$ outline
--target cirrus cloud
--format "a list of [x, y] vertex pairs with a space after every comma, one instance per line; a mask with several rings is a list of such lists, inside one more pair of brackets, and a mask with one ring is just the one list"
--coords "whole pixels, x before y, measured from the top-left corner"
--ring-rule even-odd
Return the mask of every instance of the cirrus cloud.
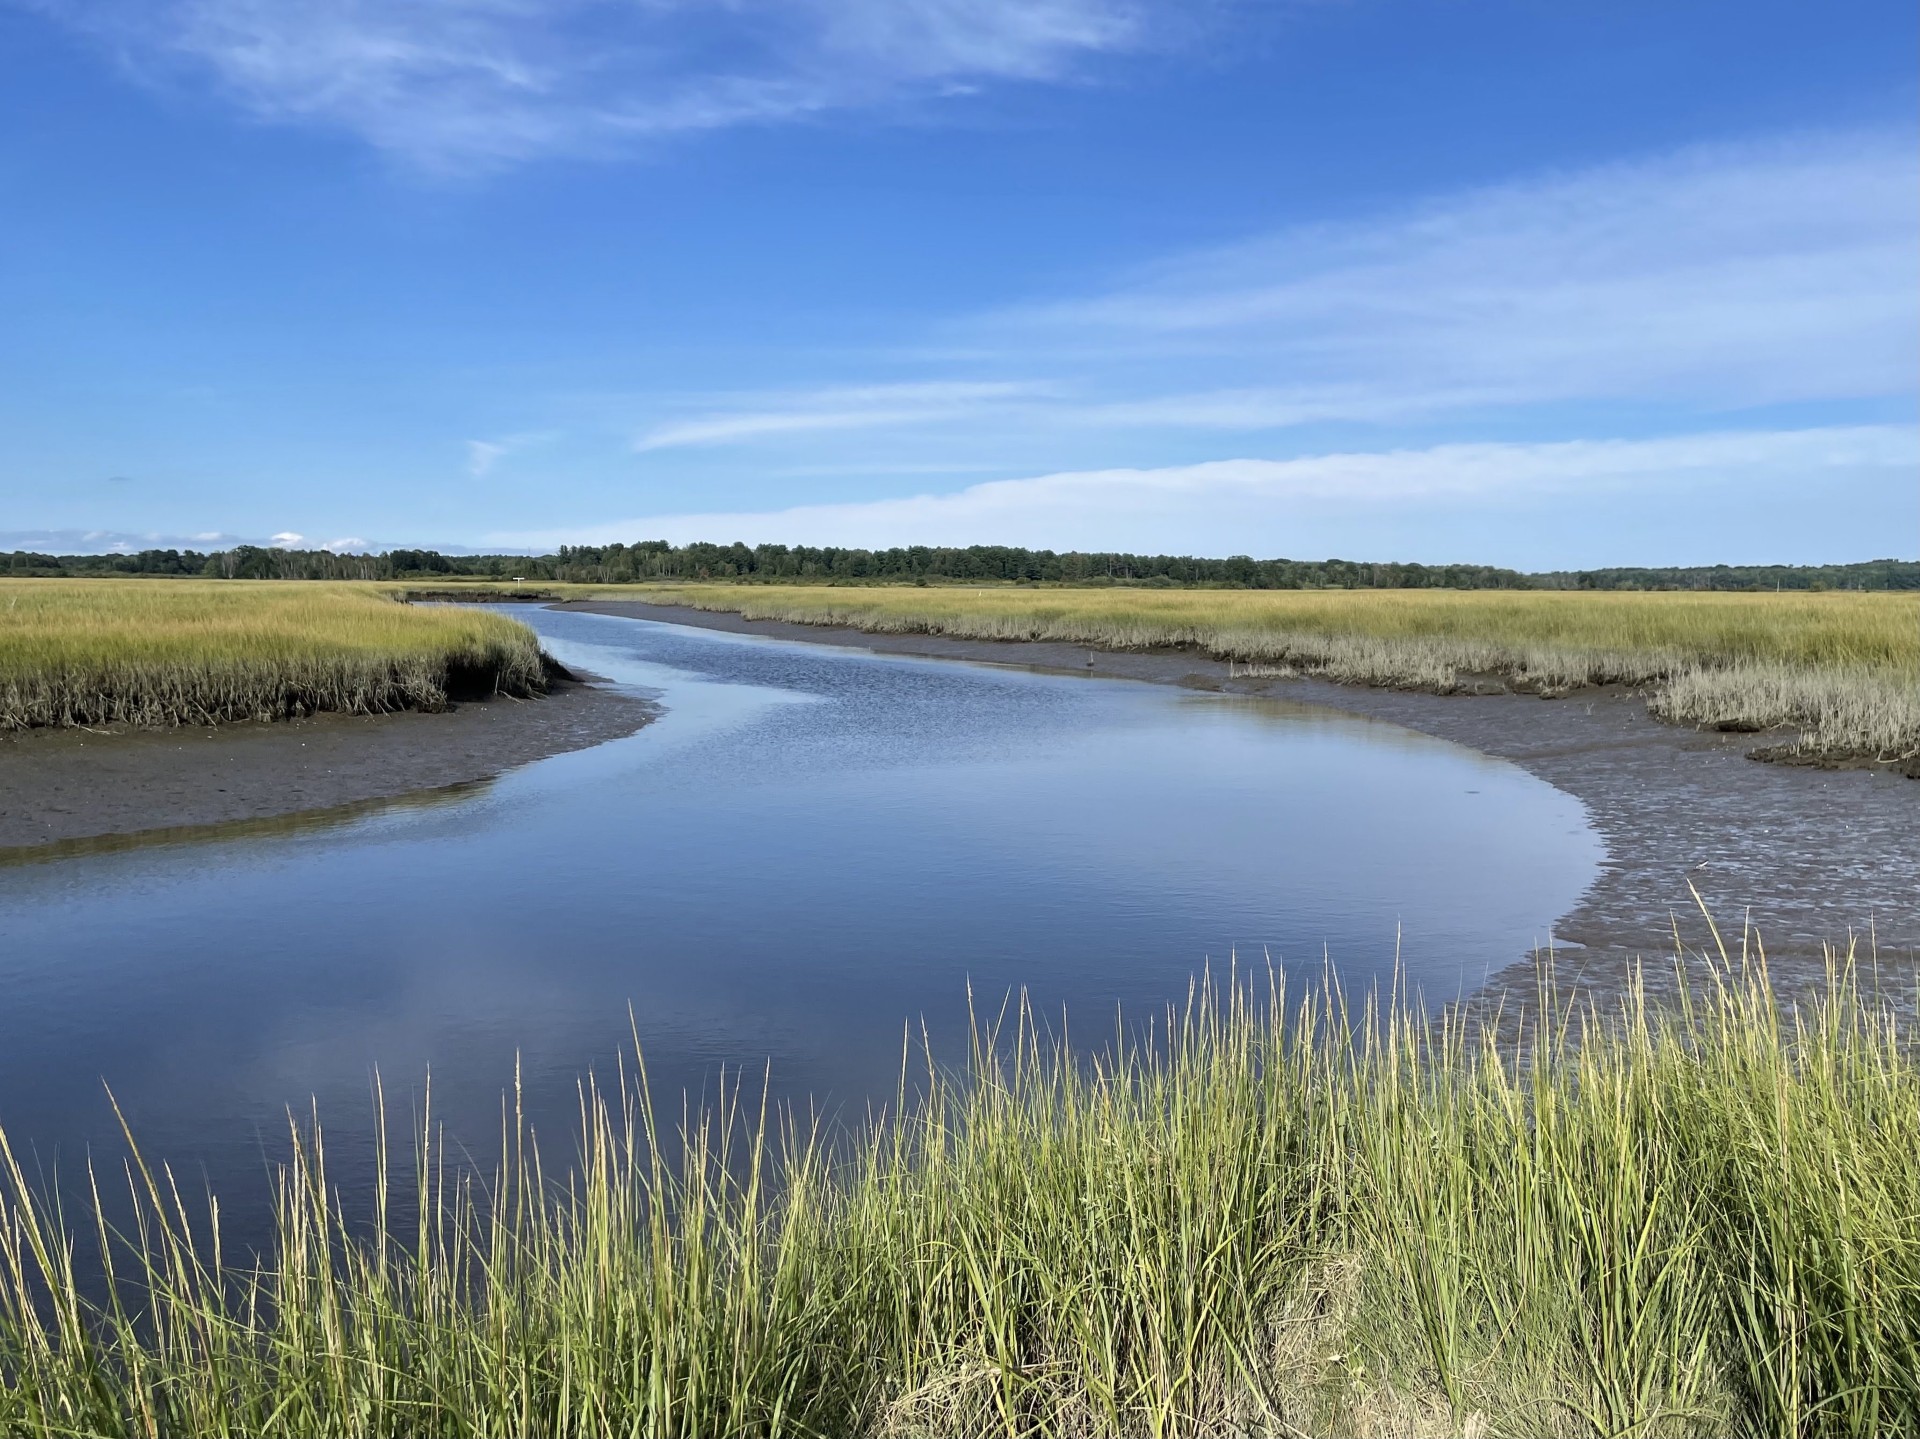
[[[1334, 453], [1286, 459], [1238, 458], [1160, 467], [1070, 471], [976, 484], [955, 492], [751, 512], [660, 514], [612, 522], [488, 536], [489, 543], [546, 548], [565, 543], [629, 542], [644, 538], [853, 545], [1006, 543], [1060, 549], [1285, 553], [1301, 520], [1332, 521], [1359, 535], [1382, 514], [1410, 508], [1467, 514], [1502, 505], [1602, 501], [1618, 509], [1661, 504], [1701, 485], [1745, 487], [1748, 499], [1787, 490], [1814, 496], [1833, 485], [1868, 485], [1896, 493], [1920, 472], [1920, 430], [1905, 426], [1847, 426], [1797, 430], [1720, 431], [1657, 438], [1454, 444], [1412, 449]], [[1875, 544], [1885, 535], [1885, 515], [1871, 526]]]
[[947, 381], [832, 388], [808, 392], [755, 395], [755, 408], [720, 408], [653, 427], [635, 440], [634, 449], [640, 452], [756, 441], [807, 433], [893, 428], [956, 418], [977, 421], [983, 411], [1004, 411], [1010, 406], [1046, 395], [1050, 387], [1017, 381]]
[[16, 0], [95, 37], [137, 74], [212, 79], [222, 93], [261, 119], [341, 129], [389, 152], [429, 168], [478, 168], [550, 154], [604, 151], [642, 139], [805, 117], [903, 99], [961, 93], [986, 81], [1059, 81], [1091, 57], [1139, 49], [1155, 31], [1153, 0], [563, 0]]
[[848, 437], [883, 429], [902, 458], [972, 461], [983, 448], [1063, 468], [1113, 452], [1106, 437], [1178, 445], [1180, 435], [1264, 432], [1311, 425], [1405, 426], [1464, 418], [1536, 426], [1557, 407], [1607, 405], [1709, 415], [1776, 405], [1909, 402], [1920, 355], [1920, 170], [1907, 135], [1868, 130], [1803, 134], [1700, 147], [1448, 193], [1344, 223], [1299, 226], [1163, 261], [1068, 298], [950, 319], [933, 327], [920, 349], [874, 356], [869, 382], [809, 391], [784, 388], [692, 404], [665, 396], [636, 448], [780, 446], [825, 469], [834, 455], [866, 460]]

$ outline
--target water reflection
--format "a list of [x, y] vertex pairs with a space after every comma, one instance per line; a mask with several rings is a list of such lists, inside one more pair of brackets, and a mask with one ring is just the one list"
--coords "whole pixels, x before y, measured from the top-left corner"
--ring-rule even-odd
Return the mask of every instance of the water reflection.
[[287, 1113], [315, 1096], [329, 1119], [332, 1176], [350, 1190], [367, 1174], [369, 1080], [376, 1064], [403, 1113], [431, 1068], [435, 1111], [478, 1152], [498, 1133], [500, 1093], [519, 1059], [536, 1124], [565, 1131], [577, 1075], [627, 1042], [630, 1010], [657, 1092], [709, 1083], [719, 1065], [771, 1066], [778, 1091], [855, 1107], [893, 1092], [904, 1025], [921, 1017], [946, 1036], [963, 1022], [968, 986], [988, 1001], [1023, 986], [1046, 1012], [1066, 1007], [1083, 1033], [1178, 998], [1201, 963], [1237, 954], [1317, 969], [1328, 958], [1352, 985], [1404, 961], [1410, 981], [1445, 1000], [1541, 941], [1593, 876], [1601, 852], [1577, 802], [1513, 767], [1388, 725], [1272, 701], [890, 657], [589, 615], [527, 612], [560, 659], [659, 697], [666, 713], [641, 733], [416, 805], [193, 835], [194, 842], [64, 851], [50, 862], [0, 869], [0, 1123], [49, 1158], [113, 1140], [100, 1082], [109, 1081], [149, 1150], [205, 1174], [224, 1195], [255, 1194]]
[[87, 856], [120, 853], [141, 849], [211, 842], [231, 843], [309, 834], [336, 829], [367, 817], [389, 812], [420, 810], [459, 802], [480, 792], [490, 781], [467, 781], [397, 796], [371, 798], [291, 814], [140, 830], [131, 833], [98, 835], [31, 845], [0, 846], [0, 869], [18, 865], [46, 864]]

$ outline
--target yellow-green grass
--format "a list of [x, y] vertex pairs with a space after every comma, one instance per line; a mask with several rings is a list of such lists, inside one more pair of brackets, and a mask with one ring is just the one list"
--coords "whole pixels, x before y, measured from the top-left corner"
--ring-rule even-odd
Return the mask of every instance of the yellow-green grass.
[[1746, 594], [1470, 591], [1159, 591], [1124, 589], [697, 586], [633, 587], [600, 592], [797, 622], [975, 638], [1061, 641], [1117, 649], [1181, 646], [1279, 673], [1308, 673], [1346, 682], [1451, 691], [1484, 676], [1553, 696], [1579, 686], [1622, 684], [1645, 689], [1653, 712], [1675, 722], [1751, 730], [1794, 729], [1804, 752], [1899, 761], [1920, 757], [1920, 594], [1852, 593]]
[[361, 714], [404, 708], [437, 709], [459, 693], [526, 693], [544, 688], [543, 662], [535, 636], [525, 626], [496, 614], [405, 605], [365, 585], [221, 581], [137, 582], [110, 580], [0, 580], [0, 729], [109, 724], [168, 725], [293, 716], [325, 710]]
[[396, 1164], [417, 1217], [342, 1207], [317, 1127], [299, 1129], [278, 1192], [276, 1244], [256, 1260], [221, 1248], [218, 1209], [157, 1165], [86, 1175], [72, 1218], [112, 1259], [114, 1280], [90, 1303], [81, 1245], [24, 1160], [0, 1141], [0, 1431], [10, 1434], [273, 1435], [1020, 1436], [1879, 1436], [1920, 1433], [1920, 1082], [1908, 1036], [1859, 992], [1843, 958], [1825, 991], [1794, 1010], [1737, 960], [1658, 1013], [1635, 996], [1617, 1014], [1535, 1024], [1524, 1059], [1455, 1027], [1228, 985], [1094, 1056], [1067, 1053], [1026, 1022], [980, 1036], [970, 1074], [902, 1100], [897, 1120], [829, 1140], [740, 1101], [662, 1133], [637, 1068], [582, 1086], [576, 1162], [547, 1169], [512, 1105], [503, 1122], [504, 1165], [479, 1184], [423, 1116]]

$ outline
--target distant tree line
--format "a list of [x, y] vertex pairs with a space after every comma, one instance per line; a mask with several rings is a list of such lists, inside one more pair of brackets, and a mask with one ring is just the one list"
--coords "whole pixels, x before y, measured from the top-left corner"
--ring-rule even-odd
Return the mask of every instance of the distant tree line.
[[1659, 568], [1623, 567], [1581, 571], [1544, 572], [1530, 577], [1540, 588], [1598, 590], [1816, 590], [1829, 589], [1920, 590], [1920, 562], [1882, 559], [1851, 564], [1814, 566], [1716, 566]]
[[1059, 552], [1000, 546], [941, 547], [917, 546], [878, 550], [832, 547], [694, 544], [674, 547], [663, 541], [646, 541], [631, 545], [563, 547], [550, 559], [554, 579], [611, 584], [647, 580], [727, 580], [736, 582], [973, 583], [1041, 583], [1258, 588], [1524, 588], [1527, 578], [1515, 571], [1475, 565], [1373, 564], [1340, 560], [1304, 561], [1233, 556], [1225, 558], [1098, 552]]
[[125, 553], [60, 555], [21, 551], [0, 555], [0, 575], [61, 577], [140, 576], [172, 576], [250, 579], [389, 579], [461, 573], [488, 574], [487, 569], [467, 569], [474, 557], [458, 557], [458, 563], [434, 551], [396, 550], [381, 554], [336, 553], [322, 550], [304, 551], [244, 545], [220, 551], [153, 549]]
[[369, 554], [243, 546], [212, 552], [165, 549], [98, 555], [55, 555], [18, 551], [0, 557], [0, 574], [23, 576], [145, 575], [256, 579], [452, 580], [462, 578], [615, 584], [647, 581], [830, 584], [1056, 583], [1069, 585], [1270, 589], [1496, 589], [1749, 591], [1839, 589], [1920, 590], [1920, 562], [1887, 559], [1847, 565], [1620, 568], [1530, 574], [1492, 566], [1207, 557], [1039, 550], [1003, 546], [855, 548], [642, 541], [631, 545], [564, 546], [551, 555], [448, 555], [433, 550], [401, 549]]

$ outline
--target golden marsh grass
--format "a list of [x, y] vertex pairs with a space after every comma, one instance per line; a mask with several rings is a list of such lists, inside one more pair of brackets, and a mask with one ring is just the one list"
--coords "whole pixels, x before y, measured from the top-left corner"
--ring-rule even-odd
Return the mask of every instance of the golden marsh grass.
[[404, 605], [369, 586], [236, 581], [0, 580], [0, 728], [110, 724], [165, 725], [276, 718], [325, 711], [364, 714], [403, 708], [438, 709], [457, 693], [532, 693], [544, 688], [543, 661], [531, 630], [494, 614]]
[[[503, 1108], [502, 1165], [482, 1184], [422, 1115], [394, 1167], [418, 1218], [391, 1219], [387, 1136], [372, 1214], [347, 1211], [329, 1181], [319, 1127], [296, 1126], [278, 1190], [276, 1242], [256, 1260], [222, 1250], [217, 1206], [138, 1157], [123, 1174], [87, 1171], [75, 1215], [118, 1279], [90, 1301], [69, 1223], [0, 1134], [0, 1432], [20, 1434], [803, 1436], [1481, 1436], [1880, 1436], [1920, 1432], [1920, 1081], [1909, 1037], [1857, 987], [1850, 955], [1835, 957], [1826, 990], [1793, 1008], [1771, 992], [1757, 957], [1717, 966], [1671, 1009], [1655, 1011], [1634, 991], [1618, 1012], [1563, 1015], [1547, 991], [1524, 1058], [1449, 1024], [1229, 983], [1092, 1056], [1059, 1048], [1029, 1019], [977, 1037], [970, 1074], [928, 1080], [893, 1120], [830, 1141], [741, 1098], [663, 1131], [638, 1068], [582, 1085], [574, 1164], [547, 1169], [514, 1104]], [[114, 1233], [100, 1196], [116, 1187], [137, 1218]]]
[[1897, 761], [1920, 757], [1920, 594], [1850, 592], [1778, 594], [1461, 591], [1164, 591], [1121, 589], [833, 587], [697, 585], [602, 592], [796, 622], [983, 639], [1048, 640], [1119, 649], [1185, 646], [1280, 673], [1305, 673], [1344, 682], [1452, 691], [1482, 675], [1552, 696], [1580, 686], [1622, 684], [1646, 690], [1652, 711], [1675, 722], [1751, 730], [1792, 729], [1805, 751]]

